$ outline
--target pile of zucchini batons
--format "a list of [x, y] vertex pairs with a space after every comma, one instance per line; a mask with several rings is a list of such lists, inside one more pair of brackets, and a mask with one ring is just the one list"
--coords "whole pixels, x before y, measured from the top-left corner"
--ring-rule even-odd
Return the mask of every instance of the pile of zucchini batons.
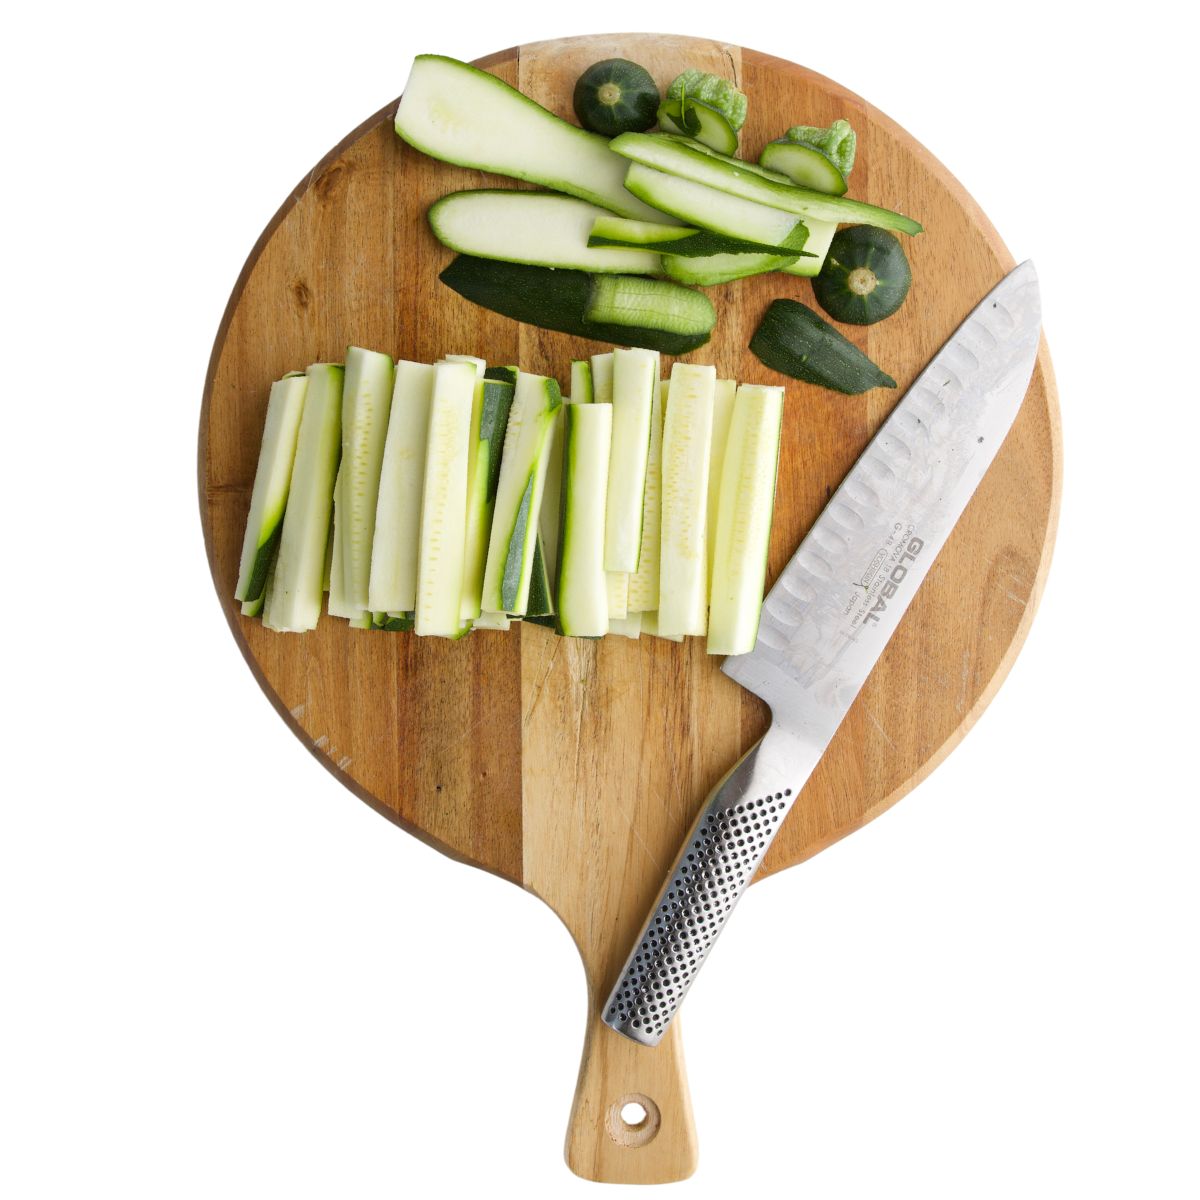
[[668, 380], [660, 380], [660, 355], [646, 349], [620, 349], [571, 364], [571, 398], [565, 402], [555, 379], [467, 356], [450, 356], [429, 366], [350, 346], [344, 365], [319, 363], [276, 381], [271, 388], [236, 589], [244, 613], [276, 631], [315, 629], [323, 609], [361, 629], [413, 630], [419, 635], [458, 638], [475, 629], [508, 629], [513, 619], [542, 624], [570, 636], [706, 636], [710, 654], [736, 654], [752, 650], [757, 633], [773, 511], [784, 388], [718, 380], [713, 366], [675, 363]]

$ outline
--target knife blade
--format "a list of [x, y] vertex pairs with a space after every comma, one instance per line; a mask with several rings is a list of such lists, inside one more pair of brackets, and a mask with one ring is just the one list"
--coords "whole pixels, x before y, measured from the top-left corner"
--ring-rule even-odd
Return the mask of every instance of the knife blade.
[[1035, 366], [1041, 326], [1038, 280], [1031, 261], [1012, 270], [974, 309], [909, 388], [828, 503], [764, 600], [756, 644], [752, 652], [726, 659], [722, 671], [768, 703], [773, 719], [767, 733], [724, 777], [703, 806], [603, 1008], [603, 1021], [616, 1031], [644, 1045], [657, 1045], [777, 832], [869, 675], [1007, 435], [1025, 396]]

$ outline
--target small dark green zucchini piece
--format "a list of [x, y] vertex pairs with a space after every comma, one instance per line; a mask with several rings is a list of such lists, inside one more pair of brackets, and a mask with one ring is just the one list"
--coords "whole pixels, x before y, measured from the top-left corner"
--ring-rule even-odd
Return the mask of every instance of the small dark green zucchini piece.
[[440, 275], [441, 281], [473, 303], [534, 326], [604, 342], [649, 349], [672, 355], [687, 353], [708, 342], [717, 316], [711, 302], [703, 293], [666, 281], [623, 275], [602, 275], [573, 270], [530, 266], [458, 255]]
[[760, 165], [786, 176], [795, 184], [831, 195], [843, 195], [848, 187], [846, 178], [833, 162], [819, 148], [809, 145], [781, 139], [767, 144], [760, 155]]
[[628, 60], [614, 58], [597, 62], [585, 70], [576, 83], [573, 96], [574, 111], [584, 128], [608, 137], [631, 131], [645, 131], [654, 125], [660, 101], [660, 94], [650, 74], [641, 66]]
[[668, 99], [657, 109], [657, 120], [660, 128], [668, 133], [688, 136], [725, 155], [735, 155], [738, 145], [738, 135], [721, 112], [707, 104], [686, 96], [682, 99]]
[[866, 226], [842, 228], [834, 237], [822, 269], [813, 282], [814, 293], [819, 304], [835, 321], [868, 326], [897, 312], [908, 293], [912, 278], [910, 266], [898, 239], [886, 231]]
[[771, 303], [750, 342], [750, 349], [765, 365], [785, 375], [847, 394], [858, 394], [879, 386], [896, 387], [895, 380], [882, 371], [862, 352], [805, 305], [789, 299], [778, 299]]

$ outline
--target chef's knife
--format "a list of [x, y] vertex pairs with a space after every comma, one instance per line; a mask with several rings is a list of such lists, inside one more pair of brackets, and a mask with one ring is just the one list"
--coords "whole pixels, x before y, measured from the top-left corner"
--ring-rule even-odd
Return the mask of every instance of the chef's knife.
[[727, 659], [722, 671], [769, 704], [773, 721], [767, 733], [727, 774], [704, 804], [604, 1008], [603, 1020], [617, 1032], [650, 1047], [659, 1042], [738, 899], [750, 884], [771, 842], [832, 738], [1000, 447], [1022, 403], [1034, 368], [1040, 336], [1040, 291], [1031, 261], [1014, 269], [972, 312], [907, 391], [825, 508], [765, 599], [755, 649]]

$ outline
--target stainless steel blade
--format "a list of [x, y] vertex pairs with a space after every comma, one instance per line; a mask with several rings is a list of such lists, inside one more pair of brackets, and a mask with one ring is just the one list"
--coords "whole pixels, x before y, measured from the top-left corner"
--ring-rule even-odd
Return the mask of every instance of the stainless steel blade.
[[604, 1009], [604, 1019], [613, 1029], [643, 1044], [657, 1045], [738, 899], [748, 887], [787, 811], [824, 752], [1004, 440], [1024, 399], [1035, 364], [1040, 334], [1040, 298], [1034, 265], [1027, 261], [1012, 271], [972, 312], [907, 391], [827, 505], [765, 599], [755, 650], [726, 660], [724, 673], [768, 702], [773, 716], [769, 732], [724, 778], [704, 805]]

